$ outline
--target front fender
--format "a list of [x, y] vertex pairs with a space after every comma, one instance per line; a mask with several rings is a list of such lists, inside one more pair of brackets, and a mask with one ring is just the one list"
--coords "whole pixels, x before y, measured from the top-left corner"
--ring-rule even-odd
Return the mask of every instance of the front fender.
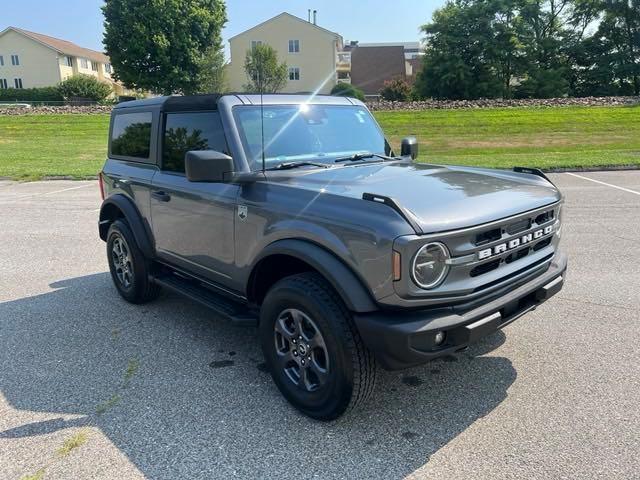
[[319, 272], [334, 288], [350, 311], [361, 313], [374, 311], [378, 308], [372, 296], [360, 278], [335, 255], [321, 246], [306, 240], [298, 239], [286, 239], [273, 242], [263, 249], [259, 256], [254, 261], [251, 272], [260, 261], [272, 255], [287, 255], [305, 262]]

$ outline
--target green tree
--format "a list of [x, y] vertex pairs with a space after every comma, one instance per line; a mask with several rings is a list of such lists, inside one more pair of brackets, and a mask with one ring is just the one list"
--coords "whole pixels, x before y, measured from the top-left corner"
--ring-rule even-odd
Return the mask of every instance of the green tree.
[[190, 94], [207, 90], [206, 83], [210, 77], [203, 70], [210, 64], [211, 52], [220, 52], [222, 48], [221, 31], [227, 19], [224, 0], [105, 0], [103, 11], [105, 19], [104, 45], [114, 67], [114, 77], [129, 88], [152, 91], [165, 94], [179, 93]]
[[224, 51], [211, 47], [205, 54], [201, 61], [199, 68], [198, 88], [192, 93], [223, 93], [227, 91], [224, 64], [225, 64]]
[[493, 15], [491, 26], [491, 34], [492, 38], [488, 45], [490, 49], [487, 56], [497, 77], [501, 81], [500, 96], [504, 98], [511, 98], [513, 94], [513, 82], [524, 70], [526, 63], [526, 58], [524, 54], [524, 46], [518, 34], [521, 27], [522, 20], [519, 14], [520, 0], [493, 0], [492, 7], [487, 14]]
[[517, 90], [516, 95], [523, 97], [546, 98], [565, 96], [568, 92], [570, 71], [570, 67], [566, 53], [563, 47], [566, 36], [566, 27], [570, 20], [571, 0], [523, 0], [520, 9], [520, 15], [521, 19], [519, 36], [524, 46], [526, 61], [525, 78]]
[[105, 100], [113, 91], [110, 85], [99, 80], [95, 76], [79, 74], [71, 77], [60, 83], [57, 87], [59, 94], [66, 99], [77, 98], [85, 98], [100, 102]]
[[610, 61], [608, 66], [613, 72], [620, 93], [640, 95], [640, 0], [604, 0], [602, 4], [603, 8], [603, 17], [595, 36], [601, 39], [601, 47]]
[[510, 95], [511, 79], [516, 72], [516, 68], [519, 45], [515, 38], [515, 21], [511, 12], [511, 0], [451, 0], [433, 14], [432, 22], [423, 26], [422, 30], [426, 37], [426, 50], [422, 69], [418, 74], [414, 88], [416, 95], [422, 97], [457, 99], [490, 98]]
[[281, 90], [286, 85], [288, 77], [288, 68], [285, 62], [279, 64], [276, 50], [271, 46], [264, 44], [259, 44], [247, 51], [244, 66], [248, 81], [244, 88], [249, 92], [275, 93]]
[[343, 96], [355, 98], [361, 101], [365, 102], [365, 96], [364, 92], [360, 89], [351, 84], [343, 82], [338, 82], [332, 89], [330, 93], [334, 96]]

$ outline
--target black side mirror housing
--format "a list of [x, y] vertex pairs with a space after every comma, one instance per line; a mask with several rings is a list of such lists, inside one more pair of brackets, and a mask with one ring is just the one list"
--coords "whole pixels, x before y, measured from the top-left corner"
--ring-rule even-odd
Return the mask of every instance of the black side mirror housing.
[[409, 136], [404, 138], [401, 143], [401, 156], [403, 157], [410, 156], [411, 159], [414, 160], [418, 157], [419, 151], [419, 147], [418, 143], [417, 138], [413, 136]]
[[185, 154], [185, 170], [187, 179], [191, 182], [199, 182], [222, 183], [230, 181], [234, 170], [233, 158], [221, 152], [210, 150], [204, 150], [202, 151], [190, 151]]

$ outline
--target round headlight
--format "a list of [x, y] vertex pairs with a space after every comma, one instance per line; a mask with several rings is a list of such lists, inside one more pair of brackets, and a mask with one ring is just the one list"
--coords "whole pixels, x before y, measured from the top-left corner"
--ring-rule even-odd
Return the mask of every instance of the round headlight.
[[424, 289], [430, 289], [435, 287], [443, 281], [449, 270], [449, 266], [446, 262], [450, 257], [448, 250], [442, 243], [429, 243], [420, 248], [414, 257], [412, 265], [412, 275], [413, 279], [417, 285]]

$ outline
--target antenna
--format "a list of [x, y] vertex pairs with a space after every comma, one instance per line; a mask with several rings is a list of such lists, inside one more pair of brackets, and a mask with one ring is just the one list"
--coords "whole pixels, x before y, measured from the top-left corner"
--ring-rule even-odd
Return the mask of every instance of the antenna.
[[260, 98], [261, 132], [261, 151], [262, 167], [263, 175], [266, 169], [265, 154], [264, 124], [264, 110], [263, 93], [264, 89], [261, 77], [261, 72], [262, 71], [258, 70], [258, 79], [260, 94]]

